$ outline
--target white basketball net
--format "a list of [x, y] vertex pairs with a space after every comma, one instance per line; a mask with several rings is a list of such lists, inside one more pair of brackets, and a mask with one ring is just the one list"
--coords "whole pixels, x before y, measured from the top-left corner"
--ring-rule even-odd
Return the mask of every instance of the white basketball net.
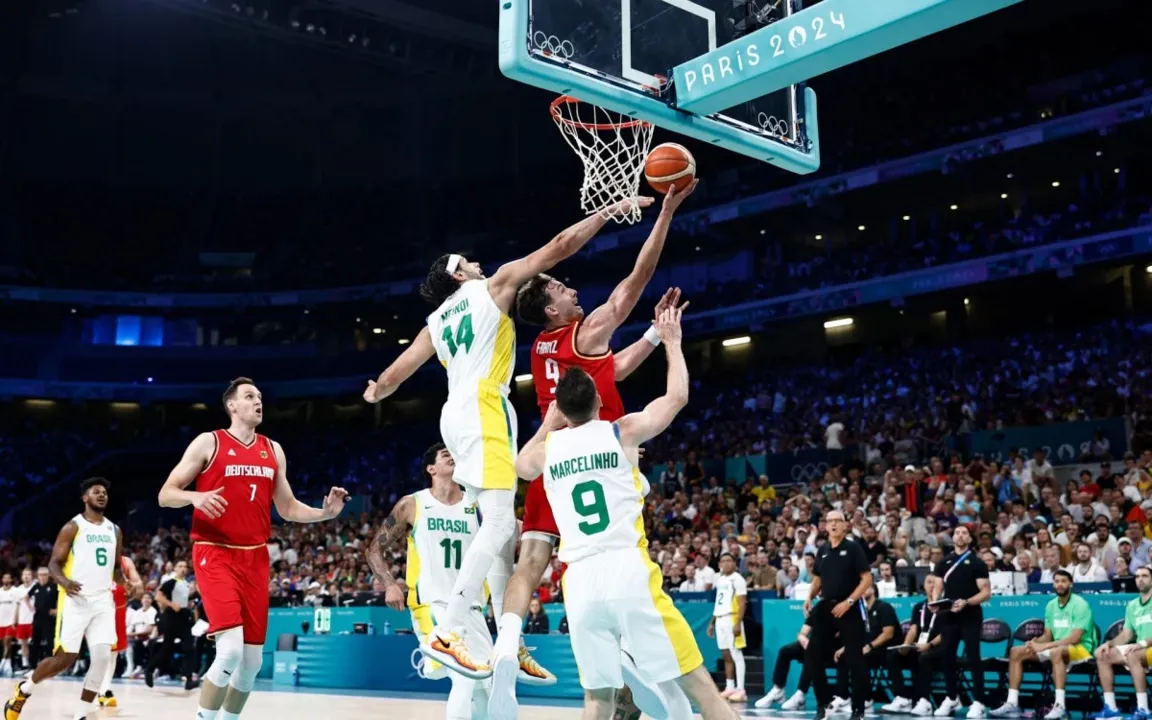
[[566, 141], [581, 159], [584, 167], [584, 179], [581, 189], [581, 208], [589, 215], [596, 213], [619, 222], [636, 223], [641, 217], [641, 208], [631, 200], [637, 197], [644, 161], [648, 154], [653, 132], [653, 125], [563, 95], [551, 104], [551, 114]]

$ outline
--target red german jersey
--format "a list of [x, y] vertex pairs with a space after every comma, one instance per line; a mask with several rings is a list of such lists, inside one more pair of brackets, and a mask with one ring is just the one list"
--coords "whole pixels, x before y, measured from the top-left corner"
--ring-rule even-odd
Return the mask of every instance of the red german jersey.
[[272, 443], [267, 437], [257, 434], [250, 445], [243, 444], [226, 430], [218, 430], [213, 433], [216, 443], [216, 450], [208, 465], [197, 478], [195, 490], [201, 492], [224, 488], [220, 496], [228, 502], [224, 514], [214, 519], [197, 510], [193, 511], [191, 540], [234, 546], [264, 546], [270, 535], [273, 491], [278, 467]]
[[542, 416], [546, 413], [550, 404], [555, 398], [556, 385], [562, 374], [572, 367], [580, 367], [593, 378], [603, 404], [599, 416], [601, 420], [612, 422], [626, 415], [615, 381], [614, 355], [611, 351], [599, 356], [584, 356], [575, 349], [580, 320], [566, 326], [541, 332], [533, 346], [531, 354], [531, 369]]
[[[114, 583], [112, 589], [115, 607], [122, 608], [127, 606], [127, 591], [124, 585]], [[128, 579], [127, 558], [121, 556], [121, 570], [124, 576], [126, 583]]]

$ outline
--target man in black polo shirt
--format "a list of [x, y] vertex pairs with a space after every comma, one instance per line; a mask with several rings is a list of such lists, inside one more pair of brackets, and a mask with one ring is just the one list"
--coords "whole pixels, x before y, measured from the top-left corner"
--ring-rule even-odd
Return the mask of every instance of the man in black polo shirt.
[[[895, 697], [891, 703], [882, 707], [882, 712], [895, 714], [908, 713], [921, 717], [932, 716], [933, 710], [930, 694], [933, 675], [942, 668], [941, 658], [944, 651], [942, 631], [944, 623], [942, 618], [948, 610], [940, 606], [930, 607], [943, 598], [943, 581], [938, 577], [930, 574], [925, 580], [924, 586], [927, 599], [914, 606], [903, 644], [909, 646], [888, 653], [888, 675], [891, 680]], [[913, 683], [911, 688], [905, 683], [904, 669], [911, 670]], [[916, 698], [915, 704], [910, 698]]]
[[34, 667], [43, 659], [52, 655], [54, 642], [58, 595], [57, 586], [52, 580], [48, 568], [40, 567], [37, 573], [37, 582], [29, 591], [28, 595], [33, 605], [33, 635], [30, 647], [30, 664]]
[[[868, 642], [862, 646], [863, 663], [870, 682], [872, 669], [883, 667], [887, 659], [889, 645], [895, 644], [899, 633], [899, 621], [894, 607], [885, 601], [877, 599], [874, 585], [865, 590], [864, 599], [868, 619], [867, 632]], [[831, 711], [838, 713], [847, 712], [851, 704], [847, 699], [849, 692], [848, 679], [842, 664], [844, 647], [834, 653], [834, 660], [840, 669], [837, 674], [837, 697], [832, 701]], [[871, 696], [865, 705], [868, 710], [872, 704]], [[871, 692], [871, 685], [869, 681], [869, 695]]]
[[957, 686], [960, 672], [957, 666], [957, 652], [959, 644], [963, 641], [966, 659], [971, 672], [973, 696], [966, 718], [983, 718], [987, 716], [984, 700], [984, 674], [981, 670], [980, 642], [983, 620], [981, 604], [991, 597], [987, 566], [972, 552], [970, 532], [962, 524], [953, 531], [954, 553], [937, 565], [933, 572], [944, 580], [944, 598], [953, 600], [952, 610], [941, 619], [943, 623], [944, 651], [942, 662], [946, 682], [947, 696], [936, 712], [936, 716], [951, 716], [960, 706]]
[[[813, 683], [817, 704], [815, 720], [825, 720], [831, 700], [827, 678], [823, 670], [824, 658], [838, 631], [845, 651], [841, 660], [840, 672], [850, 672], [852, 681], [852, 720], [862, 720], [869, 687], [869, 675], [863, 659], [862, 647], [865, 643], [865, 610], [861, 601], [865, 592], [873, 583], [865, 553], [857, 542], [844, 538], [848, 526], [841, 511], [831, 510], [825, 516], [829, 542], [818, 549], [809, 596], [804, 603], [804, 611], [812, 628], [811, 638], [805, 653], [805, 667]], [[822, 599], [813, 610], [811, 599], [819, 595]]]

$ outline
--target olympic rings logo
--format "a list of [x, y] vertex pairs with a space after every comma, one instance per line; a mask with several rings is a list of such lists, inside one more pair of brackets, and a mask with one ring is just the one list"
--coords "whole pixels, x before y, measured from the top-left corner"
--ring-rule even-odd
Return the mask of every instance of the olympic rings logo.
[[774, 116], [770, 116], [763, 112], [760, 112], [757, 117], [758, 123], [763, 130], [774, 135], [785, 137], [789, 135], [789, 124], [786, 120], [779, 119]]
[[555, 56], [565, 60], [571, 59], [575, 53], [574, 46], [570, 40], [562, 40], [556, 36], [552, 35], [548, 35], [542, 31], [536, 31], [532, 37], [534, 46], [545, 54], [551, 56]]
[[818, 463], [798, 464], [791, 467], [791, 478], [793, 482], [809, 481], [821, 479], [829, 469], [830, 465], [826, 462]]

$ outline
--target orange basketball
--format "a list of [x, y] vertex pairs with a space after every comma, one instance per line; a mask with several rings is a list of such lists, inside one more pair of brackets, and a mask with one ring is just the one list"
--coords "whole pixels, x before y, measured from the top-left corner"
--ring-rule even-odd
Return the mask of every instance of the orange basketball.
[[645, 179], [657, 193], [666, 194], [673, 185], [679, 193], [692, 182], [696, 172], [696, 163], [691, 153], [681, 145], [673, 143], [664, 143], [653, 149], [646, 158], [644, 168]]

